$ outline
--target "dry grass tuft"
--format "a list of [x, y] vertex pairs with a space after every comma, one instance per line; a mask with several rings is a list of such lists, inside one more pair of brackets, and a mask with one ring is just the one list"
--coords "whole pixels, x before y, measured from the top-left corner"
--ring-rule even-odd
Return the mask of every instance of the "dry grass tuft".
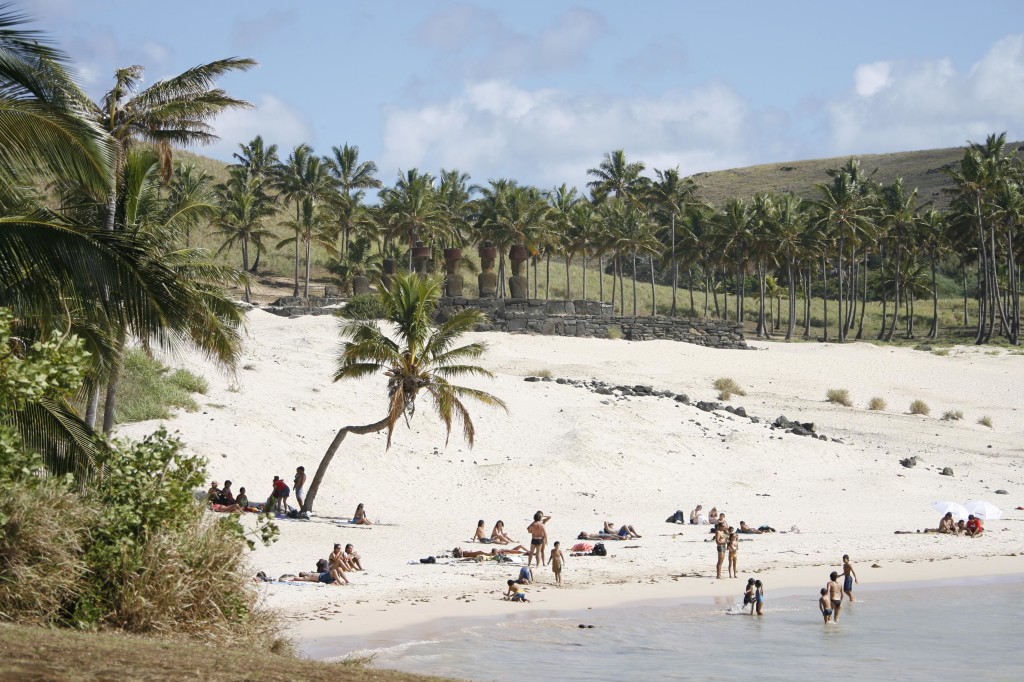
[[941, 419], [945, 421], [958, 421], [964, 418], [963, 412], [959, 410], [950, 410], [943, 413]]
[[713, 387], [719, 391], [718, 396], [718, 400], [729, 400], [733, 395], [746, 396], [746, 391], [736, 382], [730, 378], [720, 378], [715, 380]]
[[911, 414], [918, 415], [924, 415], [926, 416], [930, 414], [930, 408], [923, 400], [917, 399], [910, 404], [909, 410]]
[[993, 421], [988, 415], [980, 417], [977, 423], [981, 425], [985, 426], [989, 428], [993, 428]]
[[848, 407], [852, 407], [853, 403], [850, 397], [847, 389], [829, 389], [827, 392], [827, 402], [838, 404]]
[[874, 411], [882, 411], [886, 410], [887, 406], [886, 401], [882, 398], [877, 396], [870, 399], [868, 405], [868, 409]]

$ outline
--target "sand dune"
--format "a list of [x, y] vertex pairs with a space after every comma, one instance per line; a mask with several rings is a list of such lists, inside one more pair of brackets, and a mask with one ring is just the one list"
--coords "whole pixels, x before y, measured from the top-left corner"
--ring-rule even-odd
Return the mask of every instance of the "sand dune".
[[[337, 542], [355, 542], [369, 570], [353, 575], [351, 587], [271, 585], [266, 594], [303, 637], [313, 637], [318, 621], [334, 635], [388, 628], [433, 616], [501, 613], [496, 591], [513, 570], [490, 562], [427, 566], [406, 562], [466, 545], [479, 518], [490, 528], [499, 517], [518, 541], [535, 509], [553, 513], [549, 534], [569, 546], [581, 530], [596, 531], [603, 520], [633, 523], [645, 537], [640, 541], [609, 544], [610, 557], [570, 559], [565, 570], [566, 590], [537, 586], [531, 591], [539, 608], [702, 593], [735, 594], [740, 581], [713, 581], [714, 550], [701, 527], [667, 525], [663, 520], [677, 509], [718, 506], [732, 520], [789, 531], [740, 543], [740, 569], [779, 583], [817, 582], [820, 569], [851, 553], [862, 579], [876, 581], [988, 572], [1024, 571], [1024, 556], [996, 561], [988, 558], [1024, 553], [1024, 495], [1024, 413], [1020, 412], [1024, 357], [959, 347], [946, 358], [915, 350], [869, 345], [752, 343], [753, 351], [723, 351], [670, 342], [629, 342], [480, 333], [490, 348], [481, 362], [498, 376], [479, 385], [506, 400], [509, 412], [471, 405], [478, 441], [471, 451], [456, 431], [449, 442], [425, 401], [409, 427], [399, 426], [389, 452], [382, 434], [348, 437], [318, 494], [315, 521], [281, 521], [281, 541], [252, 553], [252, 567], [272, 575], [307, 570]], [[209, 457], [211, 478], [245, 486], [253, 500], [266, 496], [273, 474], [290, 479], [300, 463], [311, 473], [339, 426], [372, 422], [383, 416], [383, 378], [331, 383], [338, 321], [323, 316], [288, 320], [256, 310], [248, 314], [248, 342], [237, 375], [227, 376], [194, 357], [169, 360], [205, 372], [212, 386], [199, 412], [178, 414], [167, 424], [180, 432], [191, 450]], [[796, 436], [722, 412], [708, 413], [668, 398], [603, 396], [574, 386], [522, 380], [546, 370], [556, 377], [648, 385], [712, 401], [714, 378], [730, 376], [749, 392], [730, 401], [769, 421], [780, 415], [813, 423], [828, 441]], [[893, 530], [937, 525], [929, 503], [939, 499], [987, 499], [1007, 511], [981, 539], [893, 534]], [[330, 518], [348, 518], [361, 501], [372, 518], [390, 524], [368, 529], [339, 527]], [[828, 388], [846, 388], [855, 402], [853, 409], [825, 403]], [[931, 417], [909, 415], [908, 405], [917, 398], [930, 404]], [[888, 412], [868, 412], [865, 404], [875, 395], [887, 400]], [[156, 423], [140, 423], [121, 430], [136, 435], [152, 431]], [[944, 410], [963, 410], [964, 421], [940, 421]], [[897, 461], [912, 454], [924, 461], [908, 470]], [[975, 423], [983, 414], [993, 418], [993, 430]], [[954, 468], [954, 477], [938, 475], [945, 465]]]

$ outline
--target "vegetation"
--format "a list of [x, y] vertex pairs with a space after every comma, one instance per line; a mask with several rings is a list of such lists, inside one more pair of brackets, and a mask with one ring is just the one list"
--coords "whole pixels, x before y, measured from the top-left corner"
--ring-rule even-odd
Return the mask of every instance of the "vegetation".
[[829, 389], [827, 392], [827, 402], [838, 404], [848, 407], [852, 407], [853, 403], [850, 397], [847, 389]]
[[491, 378], [491, 372], [469, 362], [483, 355], [486, 346], [480, 342], [455, 347], [461, 336], [481, 322], [483, 313], [471, 307], [460, 311], [435, 326], [431, 318], [441, 294], [441, 279], [437, 277], [422, 278], [411, 273], [396, 275], [379, 295], [386, 314], [383, 318], [393, 326], [397, 340], [390, 338], [376, 321], [353, 318], [342, 324], [341, 335], [343, 340], [334, 381], [383, 373], [387, 378], [387, 415], [375, 423], [359, 426], [347, 426], [339, 430], [320, 463], [304, 500], [303, 511], [310, 511], [325, 473], [342, 442], [349, 433], [363, 434], [387, 431], [387, 449], [391, 444], [394, 429], [400, 419], [410, 420], [415, 412], [417, 396], [424, 391], [449, 435], [454, 421], [461, 424], [463, 437], [471, 448], [474, 441], [475, 429], [470, 415], [462, 400], [468, 398], [489, 405], [505, 408], [504, 402], [483, 390], [452, 384], [449, 380], [476, 376]]
[[122, 378], [118, 386], [117, 411], [114, 423], [125, 423], [155, 419], [165, 419], [171, 417], [171, 408], [179, 408], [191, 412], [199, 407], [191, 395], [195, 393], [206, 393], [208, 385], [205, 379], [184, 369], [172, 370], [139, 350], [130, 350], [125, 353], [123, 360]]
[[963, 412], [960, 410], [950, 410], [943, 413], [941, 419], [945, 421], [958, 421], [964, 418]]
[[982, 416], [977, 423], [981, 425], [985, 426], [989, 428], [993, 428], [993, 420], [988, 416]]
[[723, 400], [730, 400], [733, 395], [746, 396], [746, 391], [736, 382], [730, 378], [720, 378], [715, 380], [713, 386], [718, 392], [718, 399]]
[[249, 680], [298, 679], [314, 682], [443, 682], [442, 678], [381, 670], [364, 666], [361, 661], [328, 663], [274, 655], [252, 648], [216, 648], [185, 642], [136, 636], [122, 636], [0, 624], [0, 679], [21, 679], [74, 680], [85, 682], [104, 682], [114, 676], [122, 680], [156, 682], [176, 682], [181, 679], [206, 678], [214, 670], [226, 679]]
[[917, 399], [911, 402], [909, 409], [910, 414], [926, 416], [930, 414], [930, 408], [923, 400]]
[[886, 401], [882, 398], [877, 396], [870, 399], [868, 405], [868, 409], [874, 411], [882, 411], [886, 410], [887, 406]]
[[359, 319], [363, 320], [376, 319], [383, 319], [387, 315], [386, 310], [379, 296], [375, 294], [361, 294], [352, 297], [346, 304], [342, 312], [342, 316], [348, 319]]

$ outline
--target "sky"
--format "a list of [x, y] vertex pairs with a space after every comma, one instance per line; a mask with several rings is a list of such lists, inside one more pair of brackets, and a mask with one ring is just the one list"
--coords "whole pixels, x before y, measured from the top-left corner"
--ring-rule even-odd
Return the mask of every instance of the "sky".
[[956, 146], [1005, 130], [1010, 140], [1024, 139], [1024, 3], [1019, 0], [861, 0], [857, 2], [720, 0], [548, 1], [308, 0], [175, 0], [26, 0], [13, 5], [34, 18], [74, 60], [81, 85], [96, 99], [109, 89], [115, 68], [135, 64], [145, 65], [147, 85], [201, 63], [232, 56], [255, 58], [260, 68], [221, 79], [222, 88], [257, 105], [254, 110], [226, 112], [214, 123], [220, 142], [196, 151], [224, 160], [259, 133], [286, 153], [300, 142], [327, 156], [332, 146], [359, 145], [362, 160], [375, 160], [385, 184], [410, 167], [435, 174], [456, 167], [478, 183], [504, 176], [545, 188], [563, 183], [583, 187], [604, 153], [620, 148], [651, 170], [678, 167], [683, 175], [764, 163]]

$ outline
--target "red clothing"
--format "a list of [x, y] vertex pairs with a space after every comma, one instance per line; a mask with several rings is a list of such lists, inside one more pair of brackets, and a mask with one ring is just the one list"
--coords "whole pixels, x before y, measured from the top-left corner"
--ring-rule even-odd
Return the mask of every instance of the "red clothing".
[[286, 483], [283, 480], [279, 479], [273, 483], [274, 490], [278, 492], [282, 490], [287, 487]]
[[984, 529], [981, 520], [977, 518], [969, 520], [966, 525], [966, 530], [972, 534], [976, 534]]

